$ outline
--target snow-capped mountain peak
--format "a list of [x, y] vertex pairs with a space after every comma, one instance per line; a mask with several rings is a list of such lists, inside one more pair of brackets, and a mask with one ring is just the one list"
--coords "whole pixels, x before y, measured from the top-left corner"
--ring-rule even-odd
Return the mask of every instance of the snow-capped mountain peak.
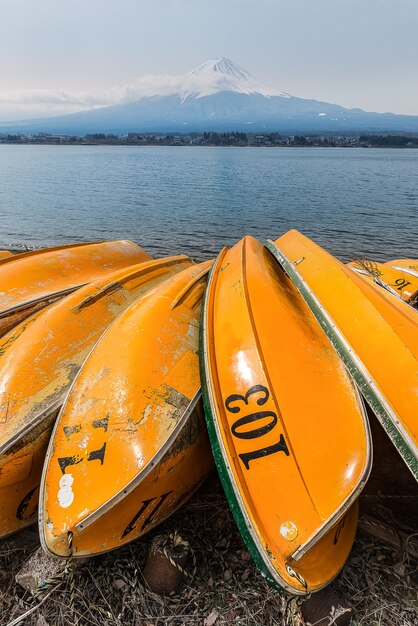
[[145, 76], [139, 79], [136, 84], [126, 87], [123, 92], [123, 98], [127, 101], [134, 101], [144, 97], [163, 97], [171, 95], [178, 95], [183, 103], [187, 98], [200, 98], [222, 92], [231, 92], [245, 94], [258, 94], [266, 97], [279, 96], [288, 98], [289, 95], [278, 90], [265, 85], [259, 81], [246, 70], [225, 57], [221, 57], [206, 61], [186, 74], [174, 76]]
[[182, 85], [180, 92], [183, 101], [190, 96], [198, 98], [214, 94], [223, 91], [248, 94], [257, 94], [269, 97], [274, 96], [289, 97], [289, 95], [278, 90], [264, 85], [253, 76], [246, 70], [229, 59], [224, 57], [220, 57], [206, 61], [184, 76], [181, 81]]
[[350, 109], [320, 101], [290, 96], [261, 82], [246, 70], [227, 58], [222, 57], [208, 60], [187, 73], [178, 75], [150, 75], [142, 77], [132, 84], [101, 91], [78, 93], [64, 91], [38, 90], [30, 92], [12, 93], [0, 92], [0, 113], [2, 102], [17, 107], [21, 102], [37, 103], [42, 114], [65, 105], [74, 112], [69, 115], [0, 123], [0, 131], [7, 128], [7, 132], [40, 132], [74, 134], [81, 134], [101, 132], [111, 133], [150, 132], [201, 132], [210, 130], [221, 131], [276, 132], [298, 134], [309, 132], [364, 132], [383, 131], [418, 132], [418, 117], [370, 113], [357, 109]]
[[254, 78], [248, 71], [232, 62], [230, 59], [223, 57], [220, 58], [212, 59], [205, 62], [193, 69], [189, 74], [194, 75], [204, 75], [218, 73], [228, 75], [240, 80], [254, 80]]
[[27, 115], [26, 110], [34, 115], [57, 114], [77, 112], [81, 110], [95, 109], [110, 106], [139, 102], [143, 99], [160, 99], [169, 96], [177, 96], [182, 104], [186, 101], [197, 100], [223, 92], [264, 96], [268, 99], [275, 96], [289, 99], [289, 95], [262, 83], [242, 67], [225, 57], [220, 57], [208, 60], [187, 73], [178, 75], [146, 75], [139, 78], [133, 83], [100, 91], [73, 92], [66, 90], [53, 90], [43, 89], [9, 92], [0, 90], [0, 117], [2, 108], [12, 108]]

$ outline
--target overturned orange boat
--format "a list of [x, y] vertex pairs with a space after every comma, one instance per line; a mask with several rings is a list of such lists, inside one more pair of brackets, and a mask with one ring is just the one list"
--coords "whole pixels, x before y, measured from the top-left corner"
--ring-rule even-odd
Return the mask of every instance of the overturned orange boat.
[[407, 259], [398, 259], [392, 260], [385, 262], [385, 266], [386, 265], [395, 269], [399, 269], [413, 276], [418, 277], [418, 259], [405, 258]]
[[139, 297], [169, 277], [193, 264], [187, 256], [176, 256], [138, 264], [112, 273], [81, 288], [33, 315], [0, 339], [0, 382], [1, 396], [0, 417], [2, 425], [0, 432], [0, 538], [35, 521], [42, 468], [49, 439], [56, 416], [75, 377], [89, 353], [106, 329], [122, 312]]
[[418, 481], [418, 314], [413, 308], [358, 275], [298, 231], [292, 230], [273, 242], [269, 242], [268, 246], [297, 288], [327, 334], [369, 404], [414, 476]]
[[394, 267], [390, 265], [373, 261], [369, 259], [358, 259], [347, 264], [347, 266], [361, 276], [393, 294], [401, 298], [410, 304], [414, 304], [418, 299], [418, 272], [416, 277], [410, 274], [401, 267]]
[[126, 240], [89, 243], [82, 243], [24, 253], [0, 260], [0, 337], [16, 325], [33, 313], [90, 281], [127, 266], [152, 259], [138, 245]]
[[215, 460], [231, 508], [246, 544], [261, 572], [277, 588], [300, 595], [322, 588], [336, 576], [345, 563], [353, 542], [357, 524], [357, 500], [371, 468], [371, 444], [367, 420], [361, 398], [333, 347], [295, 287], [266, 248], [251, 237], [246, 237], [234, 247], [221, 252], [211, 272], [203, 310], [201, 333], [201, 380], [206, 419]]
[[200, 385], [198, 363], [198, 343], [200, 309], [211, 261], [186, 269], [163, 282], [134, 303], [109, 327], [84, 364], [58, 417], [47, 455], [40, 491], [39, 521], [41, 542], [45, 550], [57, 556], [68, 556], [68, 532], [72, 533], [73, 556], [91, 555], [114, 549], [142, 535], [177, 509], [194, 491], [210, 471], [213, 463], [202, 414], [199, 410]]

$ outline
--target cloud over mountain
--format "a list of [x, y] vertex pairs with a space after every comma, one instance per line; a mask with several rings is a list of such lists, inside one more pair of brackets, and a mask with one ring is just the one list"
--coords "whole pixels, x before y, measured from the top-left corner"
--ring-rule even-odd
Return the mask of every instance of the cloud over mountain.
[[63, 89], [0, 90], [0, 121], [2, 110], [16, 111], [15, 119], [46, 113], [51, 114], [62, 114], [108, 106], [133, 102], [145, 97], [174, 95], [178, 93], [183, 102], [188, 96], [201, 97], [224, 91], [232, 91], [238, 93], [257, 93], [267, 96], [288, 96], [274, 88], [265, 86], [244, 69], [232, 63], [228, 58], [208, 60], [185, 75], [145, 75], [133, 83], [105, 90], [95, 90], [79, 92]]
[[[104, 91], [93, 90], [89, 92], [77, 93], [65, 90], [34, 90], [26, 92], [0, 92], [0, 120], [1, 116], [1, 104], [14, 108], [18, 112], [31, 107], [35, 117], [43, 115], [44, 119], [25, 120], [0, 124], [0, 130], [7, 128], [24, 132], [58, 132], [82, 134], [93, 132], [177, 132], [211, 130], [233, 130], [295, 132], [342, 132], [370, 130], [375, 131], [399, 131], [418, 132], [418, 117], [364, 112], [360, 109], [348, 109], [341, 106], [315, 100], [299, 98], [262, 83], [243, 68], [225, 57], [207, 61], [186, 74], [177, 76], [144, 76], [133, 84]], [[66, 112], [71, 113], [51, 118], [44, 115]]]

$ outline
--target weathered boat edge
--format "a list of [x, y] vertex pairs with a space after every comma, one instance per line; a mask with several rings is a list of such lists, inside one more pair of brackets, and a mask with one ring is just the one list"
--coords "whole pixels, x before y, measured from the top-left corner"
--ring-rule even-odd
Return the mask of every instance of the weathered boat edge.
[[63, 400], [53, 426], [44, 461], [39, 488], [38, 515], [38, 520], [39, 538], [40, 544], [44, 552], [48, 555], [58, 558], [57, 555], [50, 551], [45, 538], [45, 520], [44, 513], [46, 490], [46, 474], [52, 454], [56, 433], [61, 421], [61, 417], [65, 406], [68, 399], [85, 364], [96, 347], [107, 332], [108, 332], [115, 320], [103, 331], [91, 348], [83, 361], [79, 370], [72, 381], [63, 397]]
[[53, 413], [59, 409], [62, 404], [63, 400], [66, 396], [66, 391], [60, 397], [48, 406], [45, 410], [38, 414], [22, 428], [15, 432], [14, 436], [9, 438], [4, 444], [0, 446], [0, 458], [3, 455], [8, 453], [33, 430], [46, 419], [50, 417]]
[[[45, 535], [45, 514], [46, 478], [48, 468], [51, 457], [56, 435], [66, 403], [82, 371], [84, 366], [98, 345], [122, 313], [102, 332], [86, 356], [80, 368], [66, 392], [53, 426], [44, 461], [39, 488], [38, 524], [40, 545], [46, 554], [55, 558], [63, 558], [50, 550]], [[182, 416], [181, 421], [181, 426], [175, 429], [175, 434], [171, 442], [172, 445], [183, 429], [194, 410], [197, 406], [201, 396], [200, 387], [191, 399]], [[90, 523], [82, 528], [77, 524], [75, 528], [80, 532], [95, 521], [96, 519], [91, 519]], [[195, 493], [207, 477], [206, 475], [196, 486], [190, 497]], [[194, 282], [201, 280], [210, 270], [206, 269]], [[85, 558], [86, 554], [73, 554], [72, 557], [77, 558]], [[146, 467], [146, 474], [147, 476], [156, 464], [148, 468], [149, 463]], [[103, 554], [117, 549], [121, 546], [117, 546], [103, 552]], [[188, 259], [187, 255], [176, 255], [172, 258], [182, 258], [183, 256]], [[127, 495], [138, 485], [135, 485], [123, 495]], [[106, 506], [107, 511], [118, 503], [113, 503], [112, 506]], [[172, 510], [174, 514], [181, 504]], [[106, 512], [100, 507], [101, 515]], [[192, 263], [190, 267], [196, 267], [196, 264]], [[141, 474], [142, 479], [147, 477]], [[170, 449], [168, 445], [166, 452]], [[158, 288], [158, 285], [152, 289]], [[136, 476], [136, 482], [139, 482]], [[163, 282], [170, 278], [166, 278]]]
[[352, 271], [361, 276], [366, 276], [371, 279], [374, 284], [379, 286], [386, 291], [390, 293], [400, 301], [404, 302], [409, 303], [410, 298], [408, 299], [403, 298], [400, 294], [395, 291], [386, 281], [384, 281], [379, 277], [374, 275], [370, 272], [368, 270], [357, 267], [353, 265], [347, 264], [347, 267]]
[[218, 256], [210, 272], [205, 295], [202, 306], [200, 330], [200, 347], [199, 352], [201, 387], [203, 408], [212, 451], [219, 476], [232, 513], [241, 535], [254, 562], [261, 573], [271, 586], [281, 593], [287, 592], [294, 595], [305, 595], [305, 591], [295, 589], [290, 587], [267, 562], [266, 556], [258, 546], [252, 535], [250, 523], [246, 520], [239, 502], [222, 448], [215, 425], [215, 419], [213, 407], [214, 402], [210, 389], [206, 339], [206, 327], [207, 307], [211, 284], [218, 265], [227, 249], [225, 247]]
[[116, 506], [140, 484], [160, 462], [168, 452], [185, 427], [189, 419], [196, 407], [201, 397], [201, 390], [199, 388], [189, 402], [172, 432], [163, 444], [155, 454], [143, 467], [130, 482], [129, 482], [112, 497], [74, 526], [79, 533], [87, 528], [110, 510]]
[[414, 477], [418, 482], [418, 461], [414, 449], [413, 443], [406, 431], [402, 434], [403, 429], [402, 425], [396, 425], [397, 419], [395, 414], [386, 402], [367, 369], [324, 308], [298, 271], [295, 266], [271, 239], [265, 244], [267, 248], [289, 277], [302, 296], [333, 345], [351, 376], [375, 414]]
[[[0, 444], [0, 456], [8, 452], [32, 430], [38, 426], [44, 419], [49, 417], [52, 413], [61, 407], [67, 396], [67, 390], [64, 390], [60, 397], [42, 411], [36, 415], [19, 430], [15, 432], [14, 436], [8, 439], [4, 444]], [[190, 258], [186, 255], [174, 255], [160, 259], [153, 259], [118, 270], [110, 274], [120, 274], [132, 268], [139, 267], [135, 274], [129, 275], [130, 279], [135, 278], [147, 272], [151, 267], [155, 267], [157, 263], [165, 264], [170, 263], [170, 266]], [[41, 315], [46, 309], [48, 305], [53, 305], [62, 300], [66, 296], [80, 290], [84, 287], [94, 286], [96, 280], [91, 283], [84, 283], [80, 285], [61, 292], [54, 293], [51, 297], [54, 296], [53, 302], [47, 302], [44, 308], [36, 312]], [[123, 285], [116, 280], [111, 283], [107, 284], [105, 288], [89, 295], [87, 298], [77, 305], [78, 310], [88, 305], [89, 302], [100, 297], [108, 292], [110, 285], [112, 288], [116, 285], [123, 288]], [[2, 317], [2, 313], [0, 313], [0, 318]], [[14, 331], [13, 328], [9, 333]], [[23, 320], [23, 323], [28, 320]], [[102, 338], [100, 336], [98, 341]]]
[[396, 270], [401, 271], [405, 273], [413, 276], [418, 278], [418, 272], [411, 268], [393, 265], [388, 266]]
[[39, 304], [45, 304], [45, 307], [50, 304], [70, 294], [87, 285], [89, 283], [79, 283], [81, 284], [58, 291], [25, 301], [24, 302], [4, 310], [0, 311], [0, 319], [20, 312], [33, 307]]

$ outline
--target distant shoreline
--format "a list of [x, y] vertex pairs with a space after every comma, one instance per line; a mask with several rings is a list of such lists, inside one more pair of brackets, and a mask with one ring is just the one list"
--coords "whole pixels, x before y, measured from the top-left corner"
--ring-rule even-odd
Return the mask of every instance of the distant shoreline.
[[202, 147], [213, 148], [254, 148], [265, 149], [267, 148], [284, 149], [308, 148], [314, 150], [315, 148], [330, 149], [342, 148], [353, 149], [371, 149], [394, 150], [414, 150], [418, 148], [418, 145], [408, 146], [380, 146], [370, 145], [366, 146], [350, 145], [338, 145], [332, 146], [328, 145], [275, 145], [271, 146], [267, 145], [248, 145], [242, 146], [232, 145], [218, 145], [212, 144], [196, 146], [196, 145], [179, 144], [174, 145], [168, 144], [138, 144], [114, 143], [110, 144], [102, 143], [87, 143], [77, 144], [49, 142], [29, 142], [25, 143], [7, 142], [0, 141], [0, 147], [3, 145], [36, 146], [51, 146], [62, 147], [66, 146], [103, 147], [142, 147], [146, 148], [151, 147], [167, 147], [165, 148], [178, 147], [189, 149]]
[[326, 148], [359, 148], [414, 149], [418, 148], [418, 136], [369, 134], [357, 136], [331, 135], [283, 135], [279, 133], [206, 132], [184, 135], [153, 133], [130, 133], [123, 135], [96, 133], [83, 136], [42, 134], [33, 135], [13, 134], [0, 134], [0, 145], [48, 145], [93, 146], [128, 146], [153, 147], [157, 146], [180, 147], [278, 147], [291, 148], [295, 147]]

